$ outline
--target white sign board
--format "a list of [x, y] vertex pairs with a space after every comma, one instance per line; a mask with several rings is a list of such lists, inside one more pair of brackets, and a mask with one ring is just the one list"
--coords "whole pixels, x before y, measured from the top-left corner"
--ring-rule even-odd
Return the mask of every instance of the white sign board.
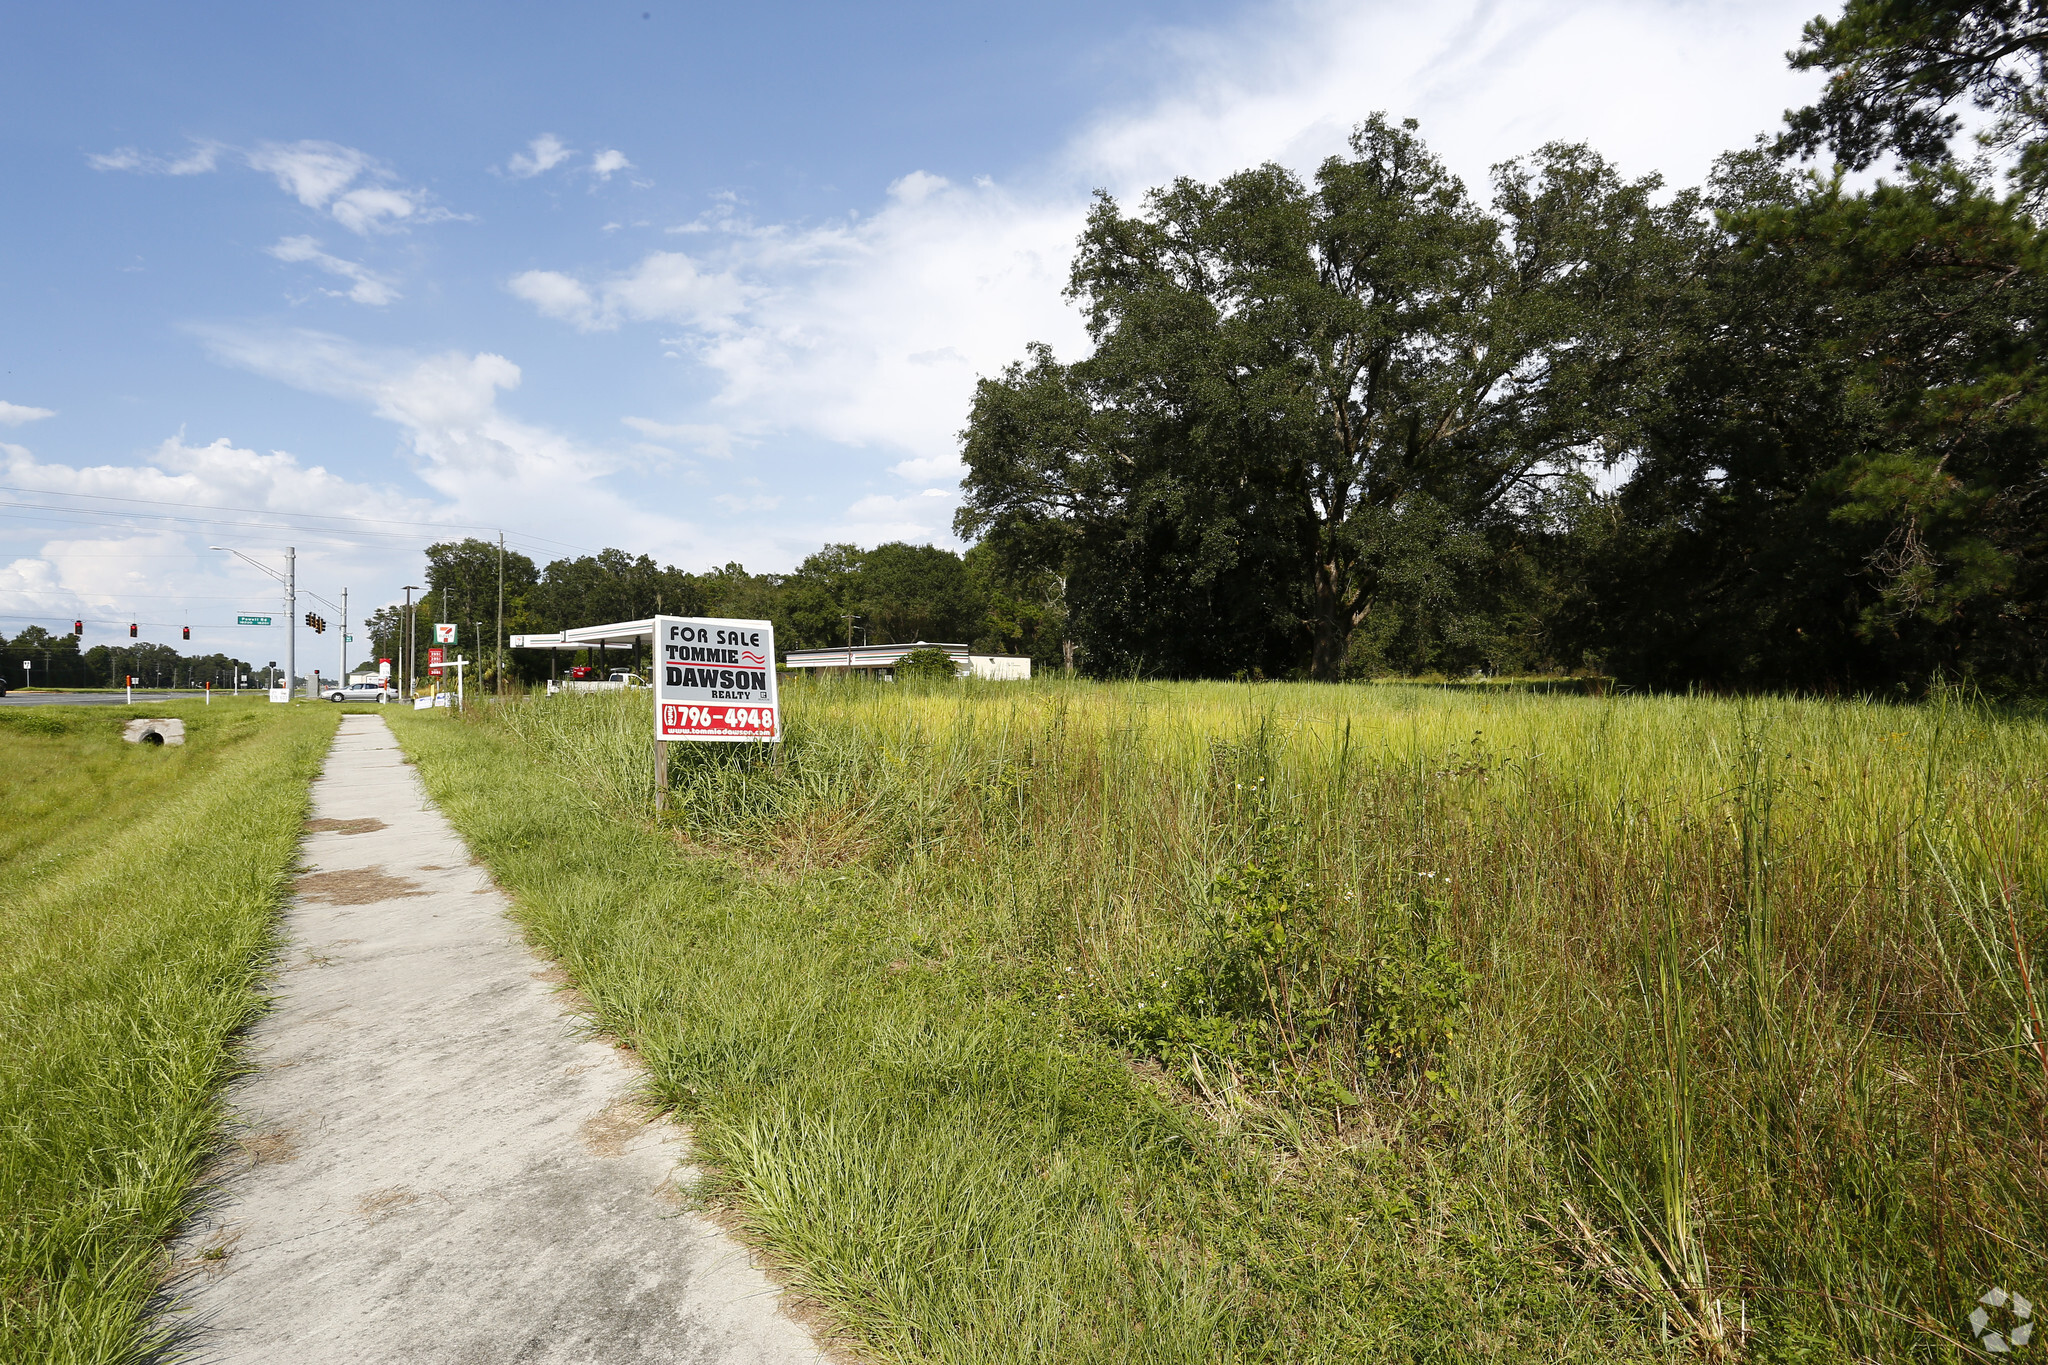
[[750, 741], [780, 742], [781, 733], [772, 624], [766, 621], [658, 616], [654, 619], [653, 689], [657, 740]]
[[455, 623], [435, 623], [434, 628], [434, 639], [436, 644], [451, 645], [457, 642]]

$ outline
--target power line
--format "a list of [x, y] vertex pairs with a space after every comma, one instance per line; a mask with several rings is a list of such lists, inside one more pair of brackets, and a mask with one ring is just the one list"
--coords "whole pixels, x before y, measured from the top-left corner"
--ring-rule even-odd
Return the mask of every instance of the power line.
[[308, 534], [342, 544], [354, 544], [361, 537], [418, 544], [422, 538], [415, 533], [356, 531], [345, 534], [334, 529], [298, 526], [280, 522], [254, 522], [216, 518], [183, 516], [176, 514], [90, 508], [0, 500], [0, 507], [64, 514], [73, 517], [91, 517], [130, 522], [141, 520], [150, 520], [201, 526], [220, 526]]
[[[103, 618], [84, 618], [89, 626], [99, 624], [113, 630], [121, 629], [131, 623], [140, 627], [175, 630], [188, 626], [195, 629], [216, 630], [259, 630], [275, 628], [278, 623], [274, 623], [273, 627], [253, 627], [197, 621], [161, 622], [122, 619], [118, 623], [108, 621]], [[28, 621], [38, 623], [55, 619], [55, 613], [44, 613], [36, 615], [24, 615], [0, 613], [0, 620]], [[59, 634], [59, 639], [71, 632], [65, 631]]]
[[202, 510], [229, 511], [281, 517], [285, 516], [378, 525], [400, 525], [452, 530], [493, 531], [541, 543], [592, 553], [589, 548], [521, 531], [506, 531], [500, 526], [393, 518], [369, 518], [343, 514], [321, 514], [305, 512], [281, 512], [276, 509], [172, 501], [164, 499], [143, 499], [4, 485], [0, 485], [0, 491], [157, 506], [180, 507]]
[[82, 600], [105, 600], [112, 598], [119, 600], [141, 599], [187, 601], [246, 600], [251, 594], [246, 593], [234, 594], [163, 594], [128, 592], [105, 594], [83, 589], [59, 588], [48, 589], [0, 588], [0, 593], [24, 595], [66, 595]]
[[[259, 549], [282, 549], [289, 543], [382, 551], [387, 548], [322, 530], [297, 527], [257, 526], [258, 530], [291, 538], [269, 541], [245, 534], [237, 538]], [[122, 530], [147, 530], [131, 524], [152, 514], [111, 512], [67, 508], [55, 510], [83, 515], [128, 519], [129, 525], [57, 520], [38, 516], [18, 516], [0, 510], [0, 520], [22, 522], [51, 531], [69, 528], [112, 535]], [[150, 554], [138, 552], [107, 552], [94, 554], [32, 554], [23, 557], [52, 560], [71, 558], [157, 558], [198, 560], [205, 557], [195, 552]], [[429, 540], [392, 533], [361, 533], [424, 549]], [[195, 535], [201, 532], [183, 527], [165, 528], [166, 535]], [[241, 526], [245, 523], [193, 521], [193, 526]], [[538, 546], [527, 546], [544, 559], [548, 552]], [[0, 502], [0, 507], [28, 505]], [[191, 520], [166, 516], [164, 520], [183, 521]]]

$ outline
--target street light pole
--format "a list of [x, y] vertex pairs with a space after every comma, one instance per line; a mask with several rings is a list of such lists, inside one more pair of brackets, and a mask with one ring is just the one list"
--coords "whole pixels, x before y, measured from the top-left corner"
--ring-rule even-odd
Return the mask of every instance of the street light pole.
[[286, 663], [286, 694], [289, 702], [295, 683], [295, 615], [296, 594], [295, 571], [295, 547], [286, 547], [286, 569], [283, 574], [235, 548], [215, 545], [207, 548], [232, 554], [264, 572], [284, 585], [286, 592], [287, 636]]

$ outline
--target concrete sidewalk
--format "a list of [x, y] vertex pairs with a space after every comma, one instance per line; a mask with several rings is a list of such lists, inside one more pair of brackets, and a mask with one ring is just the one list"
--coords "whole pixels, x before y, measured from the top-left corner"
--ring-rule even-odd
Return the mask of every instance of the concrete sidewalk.
[[648, 1122], [632, 1102], [636, 1072], [610, 1045], [580, 1038], [549, 983], [557, 977], [522, 944], [501, 895], [427, 796], [380, 715], [347, 716], [319, 781], [273, 1010], [253, 1033], [254, 1075], [235, 1088], [243, 1153], [214, 1208], [181, 1239], [179, 1298], [192, 1360], [266, 1365], [386, 1362], [774, 1362], [823, 1360], [808, 1334], [779, 1311], [777, 1291], [740, 1247], [702, 1216], [683, 1212], [674, 1193], [688, 1145], [671, 1124]]

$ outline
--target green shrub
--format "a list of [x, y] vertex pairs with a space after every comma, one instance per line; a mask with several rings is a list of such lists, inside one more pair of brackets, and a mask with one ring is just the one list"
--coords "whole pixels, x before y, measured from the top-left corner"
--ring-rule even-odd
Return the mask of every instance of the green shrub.
[[1105, 1036], [1138, 1054], [1152, 1056], [1191, 1083], [1201, 1084], [1202, 1068], [1223, 1066], [1319, 1106], [1356, 1104], [1353, 1086], [1436, 1079], [1430, 1064], [1453, 1039], [1466, 1004], [1468, 975], [1443, 938], [1413, 932], [1409, 908], [1389, 906], [1370, 949], [1342, 945], [1331, 931], [1333, 920], [1302, 873], [1283, 861], [1269, 846], [1216, 876], [1209, 913], [1193, 948], [1171, 969], [1124, 989], [1085, 993], [1078, 1017]]
[[953, 658], [944, 650], [934, 647], [923, 647], [911, 651], [898, 662], [894, 671], [898, 680], [952, 680], [958, 676]]

